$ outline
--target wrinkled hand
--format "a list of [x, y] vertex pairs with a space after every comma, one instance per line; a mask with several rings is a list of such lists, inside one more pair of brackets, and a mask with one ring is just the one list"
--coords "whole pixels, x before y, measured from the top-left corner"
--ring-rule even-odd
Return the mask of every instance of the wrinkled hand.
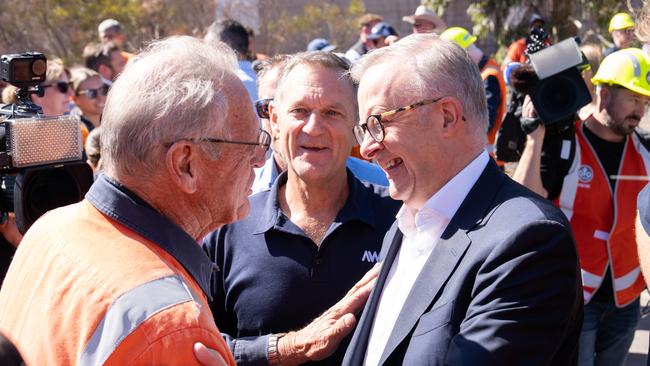
[[22, 240], [23, 236], [19, 231], [17, 227], [15, 216], [14, 212], [9, 212], [5, 221], [0, 224], [0, 234], [12, 245], [17, 248]]
[[278, 350], [282, 366], [301, 364], [311, 360], [321, 360], [334, 353], [340, 343], [354, 328], [357, 321], [354, 314], [363, 308], [375, 283], [381, 265], [376, 265], [371, 270], [367, 272], [361, 280], [355, 284], [345, 297], [304, 328], [298, 331], [288, 333], [278, 340]]
[[194, 344], [193, 351], [194, 349], [194, 354], [199, 363], [204, 366], [227, 366], [226, 362], [217, 351], [208, 348], [204, 345], [199, 342]]

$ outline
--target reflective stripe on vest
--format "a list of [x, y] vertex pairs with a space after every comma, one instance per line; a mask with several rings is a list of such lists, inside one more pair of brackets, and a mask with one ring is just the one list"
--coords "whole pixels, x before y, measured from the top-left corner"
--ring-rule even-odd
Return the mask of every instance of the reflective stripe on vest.
[[[622, 307], [636, 299], [645, 286], [640, 272], [634, 235], [634, 223], [636, 212], [636, 196], [646, 183], [621, 179], [617, 182], [613, 193], [607, 175], [591, 145], [584, 135], [584, 123], [577, 122], [576, 135], [577, 143], [575, 157], [568, 174], [564, 180], [561, 194], [556, 202], [571, 222], [579, 252], [585, 300], [587, 303], [593, 294], [601, 285], [603, 277], [609, 265], [612, 272], [616, 306]], [[646, 175], [650, 166], [650, 155], [642, 146], [641, 140], [633, 133], [626, 141], [618, 172], [619, 175]]]
[[109, 308], [88, 342], [79, 360], [79, 365], [102, 365], [110, 356], [124, 339], [139, 326], [148, 319], [159, 312], [184, 302], [193, 301], [194, 297], [191, 291], [179, 276], [167, 276], [143, 284], [120, 296]]

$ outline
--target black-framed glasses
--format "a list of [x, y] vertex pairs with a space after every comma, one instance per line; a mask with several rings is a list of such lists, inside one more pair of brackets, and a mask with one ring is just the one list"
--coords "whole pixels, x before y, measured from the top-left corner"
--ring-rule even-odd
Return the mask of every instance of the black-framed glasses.
[[72, 89], [73, 85], [72, 86], [72, 82], [68, 82], [58, 81], [58, 82], [50, 84], [45, 84], [41, 85], [41, 89], [42, 88], [56, 87], [56, 90], [63, 94], [69, 93], [68, 92], [68, 90]]
[[170, 147], [175, 143], [183, 140], [198, 143], [204, 142], [217, 143], [235, 144], [242, 145], [255, 146], [257, 151], [261, 153], [266, 153], [270, 147], [271, 143], [271, 135], [266, 131], [260, 128], [258, 138], [256, 142], [242, 141], [213, 138], [205, 137], [207, 138], [199, 138], [193, 139], [187, 138], [182, 138], [164, 145], [168, 148]]
[[[443, 97], [425, 100], [403, 107], [377, 114], [373, 114], [367, 117], [366, 121], [361, 122], [353, 127], [353, 131], [357, 142], [361, 145], [364, 139], [366, 131], [368, 132], [375, 141], [379, 143], [383, 141], [385, 134], [382, 122], [383, 119], [387, 117], [392, 116], [398, 113], [408, 111], [416, 108], [422, 106], [440, 101]], [[385, 124], [388, 121], [384, 121]]]
[[103, 84], [100, 88], [94, 89], [86, 89], [77, 91], [76, 94], [78, 96], [83, 95], [88, 98], [91, 99], [95, 99], [99, 96], [106, 96], [108, 93], [109, 89], [109, 85], [105, 84]]
[[256, 101], [255, 102], [255, 106], [256, 112], [259, 118], [265, 119], [269, 119], [270, 115], [269, 110], [269, 106], [270, 104], [273, 100], [273, 98], [267, 98], [265, 99], [260, 99]]

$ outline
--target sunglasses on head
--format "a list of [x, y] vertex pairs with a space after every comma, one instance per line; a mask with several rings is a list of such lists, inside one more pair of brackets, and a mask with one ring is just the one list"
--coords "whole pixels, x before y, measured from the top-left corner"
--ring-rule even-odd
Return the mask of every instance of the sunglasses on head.
[[269, 105], [272, 100], [274, 99], [271, 98], [268, 98], [264, 99], [260, 99], [255, 102], [255, 106], [256, 112], [259, 118], [265, 119], [269, 119], [270, 116], [269, 111]]
[[77, 91], [76, 95], [78, 96], [83, 95], [90, 99], [95, 99], [99, 96], [106, 96], [110, 87], [107, 84], [103, 84], [100, 88], [94, 89], [86, 89]]
[[47, 88], [52, 87], [54, 86], [61, 93], [66, 94], [70, 88], [71, 90], [72, 88], [72, 82], [66, 82], [60, 81], [55, 83], [49, 84], [41, 85], [41, 88]]

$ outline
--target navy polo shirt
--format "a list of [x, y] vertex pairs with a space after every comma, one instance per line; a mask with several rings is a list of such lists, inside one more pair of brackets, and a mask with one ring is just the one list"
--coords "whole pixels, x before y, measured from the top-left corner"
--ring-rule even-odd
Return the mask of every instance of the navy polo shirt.
[[[238, 365], [266, 365], [268, 334], [297, 330], [305, 326], [342, 298], [349, 290], [377, 261], [384, 235], [394, 221], [401, 203], [390, 199], [387, 188], [360, 181], [348, 169], [347, 174], [350, 191], [347, 201], [328, 230], [319, 247], [283, 213], [278, 200], [278, 188], [287, 182], [287, 172], [280, 175], [270, 190], [260, 192], [250, 197], [251, 213], [246, 219], [223, 227], [209, 235], [204, 241], [205, 249], [220, 269], [213, 278], [212, 293], [214, 300], [211, 304], [216, 323], [228, 342]], [[340, 365], [347, 345], [345, 341], [335, 354], [319, 363]]]

